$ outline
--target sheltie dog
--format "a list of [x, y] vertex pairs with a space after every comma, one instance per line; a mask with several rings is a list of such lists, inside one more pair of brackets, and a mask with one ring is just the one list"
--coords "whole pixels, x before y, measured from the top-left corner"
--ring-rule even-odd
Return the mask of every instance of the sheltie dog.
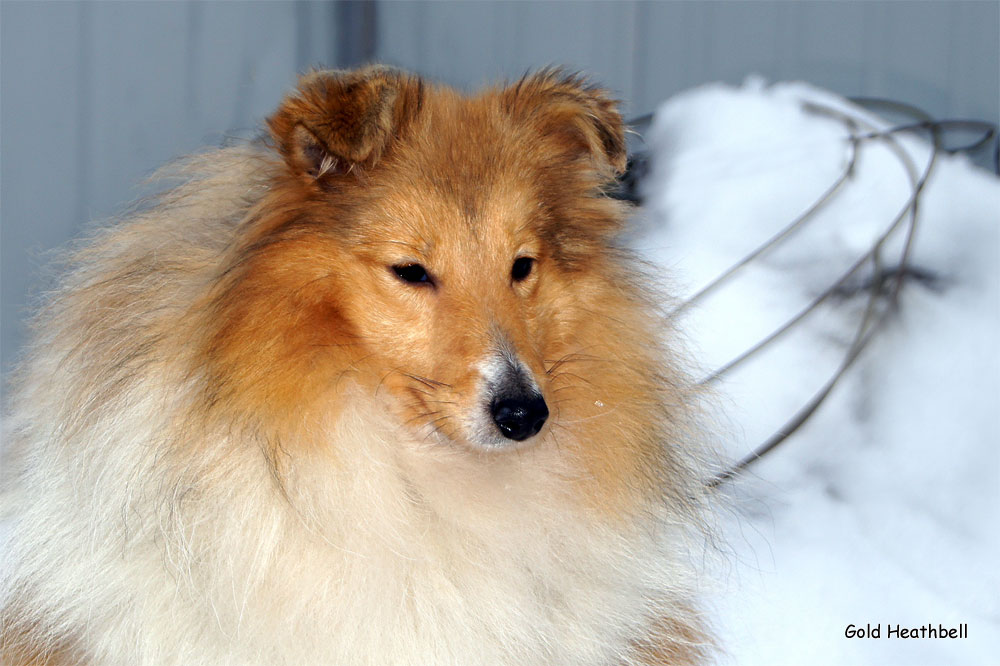
[[607, 190], [627, 161], [623, 124], [614, 99], [577, 76], [550, 69], [471, 97], [387, 67], [371, 66], [358, 71], [312, 71], [268, 120], [266, 138], [202, 154], [167, 169], [173, 186], [71, 251], [65, 275], [34, 321], [34, 339], [14, 375], [7, 418], [4, 502], [9, 528], [2, 578], [2, 660], [4, 664], [212, 665], [290, 664], [693, 664], [712, 656], [699, 606], [693, 552], [705, 538], [695, 389], [688, 380], [672, 331], [635, 260], [616, 244], [627, 213]]

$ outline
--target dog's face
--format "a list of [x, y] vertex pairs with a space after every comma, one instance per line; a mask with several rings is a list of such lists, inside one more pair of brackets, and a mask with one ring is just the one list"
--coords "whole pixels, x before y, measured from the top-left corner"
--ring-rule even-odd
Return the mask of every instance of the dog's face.
[[[382, 357], [386, 375], [382, 385], [397, 395], [411, 425], [485, 448], [503, 447], [538, 434], [548, 417], [544, 363], [549, 328], [559, 316], [546, 307], [552, 287], [563, 278], [543, 244], [537, 225], [538, 195], [519, 178], [507, 176], [503, 157], [491, 152], [490, 146], [437, 145], [402, 154], [372, 185], [379, 204], [367, 208], [355, 239], [351, 260], [366, 282], [361, 292], [370, 295], [368, 303], [353, 303], [351, 319]], [[434, 171], [444, 156], [470, 170]]]
[[559, 399], [548, 372], [563, 356], [579, 351], [574, 335], [587, 317], [588, 285], [601, 277], [608, 240], [620, 224], [621, 208], [601, 194], [601, 187], [624, 166], [623, 125], [612, 100], [575, 79], [550, 71], [475, 98], [425, 86], [418, 80], [381, 67], [354, 72], [320, 72], [307, 76], [269, 122], [285, 169], [235, 261], [238, 266], [218, 302], [224, 324], [214, 338], [211, 354], [226, 380], [242, 382], [240, 393], [255, 396], [262, 409], [295, 413], [339, 382], [346, 372], [391, 394], [406, 426], [424, 437], [438, 436], [480, 450], [506, 449], [541, 433]]

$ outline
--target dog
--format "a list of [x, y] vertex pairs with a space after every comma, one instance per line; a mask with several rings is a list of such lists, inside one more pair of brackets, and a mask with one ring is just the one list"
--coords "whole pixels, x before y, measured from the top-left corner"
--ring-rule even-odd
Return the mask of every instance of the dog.
[[611, 95], [577, 75], [551, 68], [470, 97], [387, 66], [350, 71], [312, 71], [268, 119], [261, 139], [200, 154], [165, 169], [174, 184], [124, 218], [101, 229], [68, 254], [64, 276], [33, 321], [33, 339], [11, 379], [3, 505], [11, 528], [1, 583], [3, 664], [269, 664], [698, 664], [712, 656], [692, 554], [707, 534], [697, 393], [645, 269], [616, 243], [629, 212], [607, 192], [627, 163], [623, 121]]

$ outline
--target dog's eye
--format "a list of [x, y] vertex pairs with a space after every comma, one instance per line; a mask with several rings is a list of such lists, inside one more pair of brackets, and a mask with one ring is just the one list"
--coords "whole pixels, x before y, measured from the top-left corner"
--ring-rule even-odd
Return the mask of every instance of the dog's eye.
[[513, 264], [511, 271], [511, 276], [514, 281], [522, 281], [529, 275], [533, 267], [535, 259], [528, 257], [519, 257]]
[[431, 283], [430, 276], [424, 267], [418, 264], [408, 264], [404, 265], [395, 265], [391, 267], [396, 276], [403, 281], [412, 284]]

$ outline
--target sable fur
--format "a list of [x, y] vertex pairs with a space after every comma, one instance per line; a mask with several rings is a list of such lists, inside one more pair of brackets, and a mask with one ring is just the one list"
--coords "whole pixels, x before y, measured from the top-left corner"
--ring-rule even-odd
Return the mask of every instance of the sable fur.
[[[625, 160], [622, 122], [613, 100], [578, 77], [548, 70], [471, 98], [386, 67], [310, 73], [269, 120], [269, 140], [207, 153], [180, 163], [164, 174], [182, 179], [149, 206], [98, 232], [68, 255], [65, 277], [34, 321], [34, 339], [11, 383], [3, 505], [12, 527], [3, 569], [0, 653], [4, 664], [694, 664], [709, 654], [687, 551], [703, 539], [696, 396], [665, 340], [673, 338], [632, 258], [613, 246], [626, 212], [601, 191]], [[515, 354], [545, 395], [552, 413], [542, 432], [521, 444], [503, 445], [482, 429], [483, 365], [500, 352]], [[427, 263], [439, 282], [432, 287], [404, 284], [389, 269], [400, 261]], [[536, 268], [522, 283], [508, 279], [516, 256], [532, 256]]]

